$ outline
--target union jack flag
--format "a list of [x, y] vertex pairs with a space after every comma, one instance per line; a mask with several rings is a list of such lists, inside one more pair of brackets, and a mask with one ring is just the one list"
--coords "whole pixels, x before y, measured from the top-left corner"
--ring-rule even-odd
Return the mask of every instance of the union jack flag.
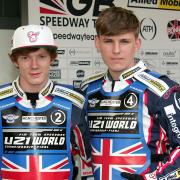
[[93, 150], [92, 155], [93, 153], [93, 157], [94, 173], [96, 178], [97, 176], [97, 179], [104, 180], [121, 179], [120, 172], [124, 172], [135, 173], [137, 170], [145, 165], [147, 159], [147, 155], [142, 150], [144, 145], [140, 142], [132, 143], [131, 145], [127, 146], [124, 142], [120, 144], [120, 141], [118, 141], [107, 139], [101, 139], [99, 143], [93, 144], [97, 147], [92, 146]]
[[57, 162], [52, 164], [52, 159], [46, 159], [42, 156], [27, 155], [25, 159], [24, 160], [21, 156], [21, 160], [18, 161], [18, 165], [16, 160], [13, 161], [4, 157], [2, 159], [3, 167], [1, 172], [2, 174], [2, 179], [15, 180], [59, 180], [59, 179], [63, 180], [67, 180], [70, 175], [70, 169], [66, 168], [64, 168], [69, 162], [68, 163], [68, 158], [65, 158], [59, 161], [55, 160]]

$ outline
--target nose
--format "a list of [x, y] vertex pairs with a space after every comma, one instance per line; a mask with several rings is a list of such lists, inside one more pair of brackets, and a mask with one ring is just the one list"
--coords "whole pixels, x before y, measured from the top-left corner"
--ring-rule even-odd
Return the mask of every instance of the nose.
[[31, 66], [34, 70], [35, 69], [38, 67], [38, 62], [36, 58], [32, 58], [31, 61]]
[[118, 42], [114, 42], [113, 47], [113, 53], [116, 54], [120, 53], [120, 44]]

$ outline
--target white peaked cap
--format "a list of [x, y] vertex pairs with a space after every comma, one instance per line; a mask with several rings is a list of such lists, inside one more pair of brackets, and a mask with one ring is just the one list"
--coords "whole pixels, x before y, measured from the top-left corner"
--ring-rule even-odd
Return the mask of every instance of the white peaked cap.
[[12, 38], [12, 43], [11, 52], [14, 50], [19, 48], [34, 47], [38, 46], [43, 47], [51, 47], [55, 49], [57, 49], [57, 46], [56, 46], [54, 41], [53, 34], [50, 28], [46, 26], [34, 25], [28, 25], [26, 26], [22, 26], [16, 29]]

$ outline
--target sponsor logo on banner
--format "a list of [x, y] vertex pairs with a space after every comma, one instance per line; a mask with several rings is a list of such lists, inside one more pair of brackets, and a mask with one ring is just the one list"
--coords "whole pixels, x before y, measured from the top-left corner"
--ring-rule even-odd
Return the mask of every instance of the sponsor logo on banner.
[[155, 23], [153, 19], [149, 18], [143, 18], [141, 22], [139, 23], [141, 24], [140, 33], [143, 39], [146, 40], [153, 40], [155, 37], [157, 32], [157, 28]]
[[92, 61], [70, 61], [70, 65], [73, 66], [90, 66], [91, 62]]
[[140, 8], [155, 9], [170, 10], [180, 10], [180, 2], [177, 0], [142, 0], [144, 1], [140, 0], [128, 0], [128, 5], [126, 6], [131, 7]]
[[60, 79], [61, 77], [61, 70], [50, 70], [49, 74], [49, 78], [52, 79]]
[[167, 61], [163, 60], [162, 63], [163, 66], [170, 66], [177, 67], [179, 64], [178, 60], [176, 61]]
[[82, 57], [82, 54], [84, 56], [88, 56], [88, 57], [92, 55], [92, 49], [90, 48], [81, 48], [77, 47], [79, 48], [70, 48], [68, 52], [69, 52], [69, 56], [71, 57], [74, 56], [78, 57]]
[[82, 80], [73, 80], [73, 86], [76, 88], [80, 88], [80, 86], [82, 82]]
[[165, 50], [161, 51], [161, 57], [164, 58], [179, 58], [179, 52], [178, 54], [177, 50]]
[[77, 70], [76, 75], [78, 78], [83, 78], [85, 75], [85, 71], [83, 70]]
[[[87, 1], [79, 1], [78, 6], [80, 7], [75, 6], [72, 0], [68, 0], [64, 1], [65, 0], [57, 1], [54, 0], [50, 1], [40, 0], [41, 5], [40, 8], [40, 13], [45, 14], [51, 14], [68, 15], [70, 14], [76, 16], [81, 16], [85, 15], [93, 6], [93, 9], [92, 16], [98, 16], [100, 11], [100, 6], [104, 5], [105, 6], [114, 6], [116, 5], [112, 2], [115, 0], [103, 1], [104, 2], [100, 1], [89, 0]], [[78, 8], [81, 7], [83, 8]]]
[[167, 30], [168, 38], [174, 41], [179, 40], [180, 40], [180, 21], [175, 19], [176, 20], [172, 20], [168, 22], [167, 26]]
[[141, 50], [139, 54], [140, 56], [144, 58], [145, 57], [149, 57], [147, 58], [151, 57], [154, 58], [155, 57], [159, 57], [159, 52], [156, 50]]
[[55, 59], [51, 65], [51, 67], [57, 67], [59, 64], [59, 60], [57, 59]]
[[173, 75], [175, 75], [175, 73], [169, 70], [167, 70], [166, 73], [168, 76]]
[[57, 50], [57, 53], [61, 55], [64, 55], [65, 53], [65, 49], [59, 49], [61, 50]]

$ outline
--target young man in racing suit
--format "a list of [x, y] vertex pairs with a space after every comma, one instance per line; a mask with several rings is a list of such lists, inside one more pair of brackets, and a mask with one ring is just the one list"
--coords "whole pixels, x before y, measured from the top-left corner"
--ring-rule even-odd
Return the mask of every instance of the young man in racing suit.
[[1, 119], [0, 134], [1, 175], [1, 179], [26, 180], [61, 180], [73, 178], [73, 172], [72, 153], [74, 149], [78, 150], [82, 159], [88, 164], [90, 161], [91, 151], [89, 143], [89, 135], [84, 113], [84, 96], [74, 90], [70, 86], [55, 84], [49, 79], [49, 69], [57, 55], [57, 48], [54, 43], [53, 34], [49, 27], [36, 25], [20, 26], [14, 33], [10, 57], [13, 63], [19, 70], [19, 77], [11, 83], [0, 87], [0, 117]]
[[111, 7], [101, 12], [96, 22], [96, 26], [97, 36], [95, 40], [95, 45], [97, 49], [101, 54], [102, 58], [108, 69], [107, 73], [98, 74], [87, 79], [83, 82], [81, 88], [86, 93], [87, 99], [87, 105], [88, 119], [91, 137], [92, 148], [93, 170], [95, 180], [115, 180], [126, 179], [133, 180], [144, 179], [153, 180], [180, 179], [180, 89], [179, 85], [174, 82], [167, 77], [151, 71], [146, 67], [142, 61], [135, 62], [135, 54], [140, 47], [141, 42], [138, 36], [140, 27], [139, 21], [132, 11], [117, 7]]

